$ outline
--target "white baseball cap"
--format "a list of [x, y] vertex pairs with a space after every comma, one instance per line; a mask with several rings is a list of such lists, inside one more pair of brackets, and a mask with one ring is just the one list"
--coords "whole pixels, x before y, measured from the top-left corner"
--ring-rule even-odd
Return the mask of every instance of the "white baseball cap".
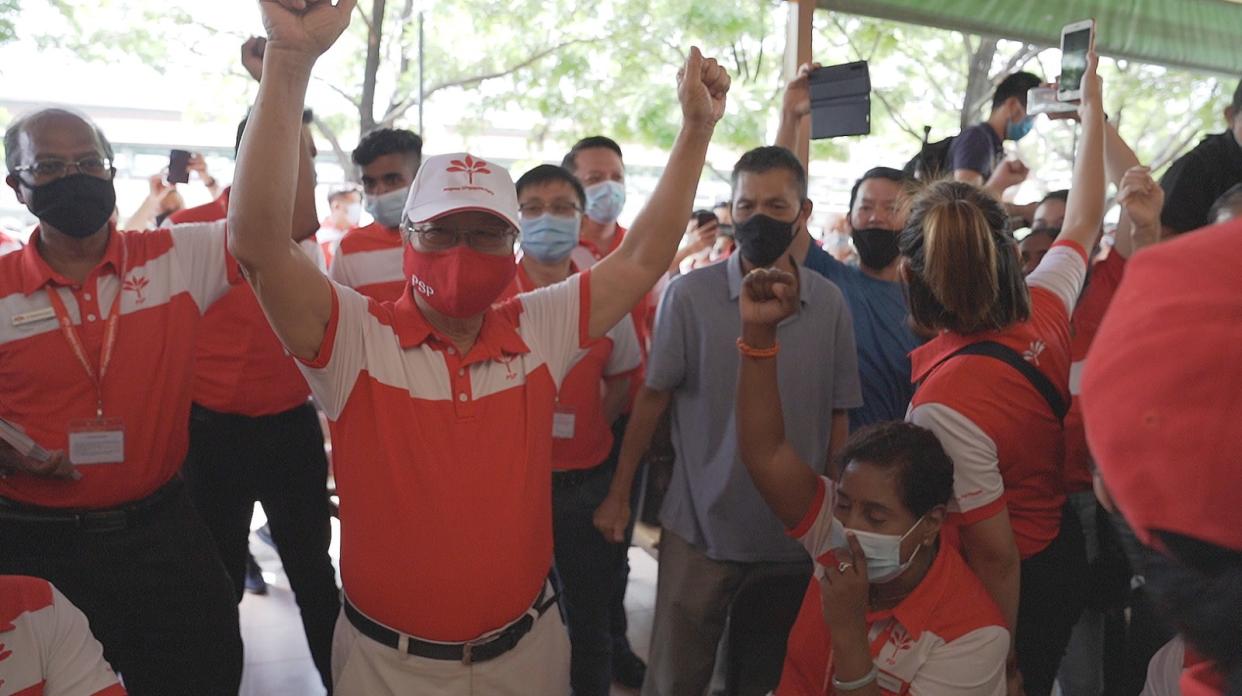
[[404, 208], [404, 217], [413, 223], [422, 223], [453, 213], [468, 211], [487, 212], [505, 221], [513, 227], [518, 228], [518, 204], [515, 186], [507, 169], [463, 152], [433, 156], [424, 160], [413, 183]]

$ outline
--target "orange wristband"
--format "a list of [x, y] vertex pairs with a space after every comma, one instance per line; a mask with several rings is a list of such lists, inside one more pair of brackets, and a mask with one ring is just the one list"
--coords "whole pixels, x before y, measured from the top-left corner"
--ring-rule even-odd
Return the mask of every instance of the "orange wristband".
[[769, 359], [777, 356], [779, 349], [779, 342], [774, 343], [773, 347], [761, 349], [753, 348], [747, 344], [739, 337], [737, 340], [737, 346], [741, 354], [747, 357], [755, 359]]

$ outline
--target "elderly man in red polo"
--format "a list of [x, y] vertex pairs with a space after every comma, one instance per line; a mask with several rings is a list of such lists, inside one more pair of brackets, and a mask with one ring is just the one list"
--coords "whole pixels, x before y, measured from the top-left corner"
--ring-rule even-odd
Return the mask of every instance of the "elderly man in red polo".
[[230, 217], [230, 244], [284, 346], [299, 359], [315, 394], [334, 423], [334, 454], [341, 501], [344, 610], [336, 632], [334, 662], [335, 693], [548, 694], [568, 692], [568, 643], [546, 578], [552, 563], [551, 454], [555, 392], [579, 347], [614, 326], [669, 267], [689, 211], [715, 124], [723, 113], [730, 78], [717, 64], [692, 48], [677, 86], [684, 122], [661, 180], [623, 245], [588, 272], [491, 308], [513, 277], [518, 205], [512, 181], [504, 168], [466, 153], [428, 159], [414, 184], [403, 214], [405, 292], [395, 303], [377, 303], [332, 282], [273, 231], [292, 215], [299, 116], [313, 64], [346, 27], [356, 0], [265, 0], [260, 3], [269, 40], [259, 94], [241, 150]]

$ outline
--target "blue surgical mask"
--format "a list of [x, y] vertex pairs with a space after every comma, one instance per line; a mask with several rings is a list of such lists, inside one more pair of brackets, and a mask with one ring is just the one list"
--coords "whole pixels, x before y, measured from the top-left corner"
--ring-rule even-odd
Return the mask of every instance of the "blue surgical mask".
[[843, 530], [855, 535], [866, 558], [868, 579], [871, 583], [882, 584], [896, 579], [910, 567], [921, 549], [921, 544], [903, 564], [900, 559], [902, 541], [922, 522], [921, 517], [906, 533], [900, 536], [881, 534], [851, 529]]
[[587, 200], [586, 214], [595, 222], [605, 224], [615, 222], [621, 214], [626, 199], [625, 188], [622, 183], [610, 180], [606, 180], [586, 187], [585, 192]]
[[577, 215], [570, 217], [560, 217], [546, 213], [536, 218], [519, 220], [521, 233], [520, 244], [524, 253], [543, 263], [557, 263], [569, 257], [579, 240], [579, 220]]
[[1006, 125], [1006, 139], [1016, 141], [1020, 140], [1028, 134], [1033, 128], [1034, 117], [1029, 115], [1016, 123], [1011, 122]]
[[368, 213], [381, 225], [388, 228], [397, 228], [400, 224], [403, 216], [406, 200], [409, 193], [407, 189], [400, 189], [379, 195], [365, 195], [365, 207]]

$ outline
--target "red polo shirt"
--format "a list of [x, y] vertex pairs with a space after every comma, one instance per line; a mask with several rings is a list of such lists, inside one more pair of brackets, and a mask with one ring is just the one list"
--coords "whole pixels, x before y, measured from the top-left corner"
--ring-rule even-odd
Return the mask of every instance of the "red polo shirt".
[[85, 356], [97, 371], [108, 312], [120, 294], [120, 315], [114, 352], [102, 384], [104, 416], [123, 420], [125, 454], [123, 463], [78, 466], [82, 479], [67, 481], [18, 473], [0, 479], [0, 497], [34, 505], [64, 508], [103, 508], [145, 498], [178, 472], [187, 451], [194, 346], [202, 313], [228, 291], [231, 259], [227, 254], [224, 222], [144, 232], [111, 232], [104, 258], [80, 284], [53, 272], [38, 252], [38, 231], [24, 250], [0, 257], [0, 416], [21, 425], [31, 437], [49, 450], [67, 450], [69, 422], [96, 417], [96, 389], [56, 321], [47, 289], [58, 292], [83, 341]]
[[85, 615], [47, 581], [39, 578], [0, 575], [0, 694], [19, 696], [124, 696], [126, 692], [103, 656], [102, 646], [92, 635]]
[[333, 424], [333, 454], [342, 523], [341, 566], [345, 595], [358, 609], [380, 623], [423, 639], [458, 642], [474, 639], [518, 619], [536, 599], [552, 565], [551, 490], [553, 410], [557, 387], [588, 340], [589, 271], [556, 285], [523, 295], [487, 312], [477, 342], [464, 357], [424, 319], [409, 290], [395, 303], [381, 303], [334, 283], [332, 313], [317, 357], [302, 367], [314, 394]]
[[[641, 354], [631, 321], [622, 320], [602, 338], [593, 341], [575, 357], [571, 370], [559, 386], [554, 421], [552, 460], [553, 469], [559, 471], [590, 469], [602, 463], [611, 451], [614, 439], [610, 423], [605, 421], [602, 405], [601, 383], [635, 375], [641, 364]], [[519, 260], [517, 274], [501, 299], [505, 300], [537, 289]], [[577, 273], [577, 268], [571, 265], [571, 275]], [[557, 418], [562, 426], [556, 428]]]
[[[928, 572], [913, 592], [892, 609], [865, 615], [872, 657], [878, 670], [877, 683], [882, 694], [950, 694], [970, 696], [1004, 696], [1006, 689], [1006, 661], [1011, 637], [999, 609], [955, 548], [942, 543]], [[831, 636], [824, 619], [819, 584], [824, 564], [837, 563], [830, 543], [835, 495], [832, 482], [821, 476], [816, 497], [804, 520], [788, 533], [799, 540], [816, 561], [815, 572], [790, 635], [777, 696], [819, 696], [832, 693]]]
[[[234, 285], [225, 296], [208, 310], [198, 333], [195, 355], [193, 401], [213, 411], [255, 417], [281, 413], [302, 405], [309, 397], [310, 391], [295, 362], [275, 336], [250, 285], [243, 281], [238, 268], [233, 268], [229, 279]], [[205, 205], [180, 211], [170, 216], [170, 224], [222, 221], [227, 215], [230, 189], [226, 189], [218, 199]], [[302, 249], [323, 268], [316, 241], [313, 237], [301, 242]]]
[[352, 229], [341, 239], [330, 267], [330, 277], [335, 281], [381, 302], [396, 301], [404, 292], [406, 281], [403, 269], [404, 244], [399, 230], [385, 227], [376, 221], [366, 226]]
[[1071, 407], [1064, 421], [1065, 447], [1064, 477], [1067, 493], [1072, 493], [1092, 490], [1091, 459], [1087, 444], [1080, 398], [1081, 378], [1090, 347], [1124, 274], [1126, 259], [1113, 250], [1106, 258], [1093, 266], [1088, 281], [1071, 319], [1071, 348], [1072, 360], [1069, 383], [1072, 398]]
[[911, 353], [913, 382], [921, 384], [912, 401], [908, 420], [934, 431], [954, 463], [954, 497], [947, 522], [951, 526], [969, 526], [996, 515], [1007, 506], [1017, 547], [1023, 559], [1043, 550], [1057, 535], [1066, 494], [1061, 472], [1064, 459], [1063, 428], [1040, 393], [1014, 368], [990, 357], [966, 355], [944, 360], [965, 345], [987, 340], [999, 342], [1017, 351], [1048, 377], [1067, 399], [1070, 365], [1070, 311], [1078, 296], [1086, 271], [1086, 253], [1076, 244], [1057, 242], [1045, 256], [1039, 267], [1027, 277], [1031, 304], [1031, 319], [1002, 330], [966, 335], [944, 333]]

